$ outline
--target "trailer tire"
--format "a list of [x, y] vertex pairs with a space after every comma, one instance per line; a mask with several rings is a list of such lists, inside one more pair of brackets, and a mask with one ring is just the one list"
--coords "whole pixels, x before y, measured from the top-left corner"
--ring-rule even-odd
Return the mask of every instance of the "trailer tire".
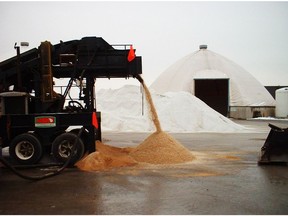
[[77, 135], [73, 133], [68, 132], [58, 135], [52, 144], [52, 153], [56, 160], [60, 162], [66, 162], [71, 152], [74, 143], [76, 139], [78, 139], [77, 144], [76, 150], [75, 150], [74, 154], [71, 159], [69, 165], [72, 166], [79, 160], [83, 157], [84, 153], [84, 145], [82, 139], [77, 137]]
[[9, 151], [10, 157], [20, 164], [27, 165], [29, 165], [37, 163], [41, 158], [43, 154], [43, 149], [41, 144], [38, 138], [35, 136], [29, 133], [24, 133], [15, 137], [11, 142], [9, 147]]

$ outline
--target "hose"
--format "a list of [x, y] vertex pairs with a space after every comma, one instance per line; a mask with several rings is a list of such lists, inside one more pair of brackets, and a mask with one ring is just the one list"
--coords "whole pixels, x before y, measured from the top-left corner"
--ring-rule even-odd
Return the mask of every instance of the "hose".
[[1, 162], [15, 174], [19, 177], [23, 178], [23, 179], [36, 181], [38, 180], [42, 180], [50, 177], [55, 176], [61, 173], [64, 169], [68, 167], [72, 158], [73, 154], [73, 153], [76, 149], [77, 145], [77, 143], [84, 129], [84, 127], [82, 127], [78, 133], [77, 137], [76, 137], [72, 147], [71, 152], [66, 161], [61, 168], [57, 169], [56, 171], [47, 173], [43, 175], [37, 176], [31, 176], [25, 175], [16, 169], [5, 159], [1, 156], [0, 159]]

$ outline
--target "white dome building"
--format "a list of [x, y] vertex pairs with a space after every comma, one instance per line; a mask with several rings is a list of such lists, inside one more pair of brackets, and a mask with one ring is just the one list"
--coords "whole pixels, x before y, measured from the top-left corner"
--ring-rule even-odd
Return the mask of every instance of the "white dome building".
[[274, 116], [275, 105], [275, 101], [273, 98], [263, 85], [250, 74], [241, 67], [228, 59], [207, 49], [207, 45], [200, 45], [200, 50], [186, 56], [175, 63], [166, 70], [154, 81], [150, 87], [160, 94], [171, 91], [184, 91], [189, 92], [203, 101], [208, 105], [225, 116], [242, 119], [263, 116]]

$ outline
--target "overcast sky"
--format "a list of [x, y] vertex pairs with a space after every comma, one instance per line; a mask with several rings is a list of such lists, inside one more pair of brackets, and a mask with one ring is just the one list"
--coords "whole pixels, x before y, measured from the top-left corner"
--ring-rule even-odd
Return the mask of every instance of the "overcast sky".
[[[99, 36], [111, 44], [121, 44], [125, 43], [132, 44], [136, 50], [136, 55], [142, 56], [143, 74], [145, 81], [149, 85], [167, 68], [181, 58], [198, 50], [200, 44], [208, 44], [208, 49], [233, 61], [243, 67], [264, 85], [288, 85], [288, 2], [220, 2], [186, 1], [182, 2], [148, 1], [141, 2], [137, 1], [117, 2], [105, 1], [71, 2], [67, 1], [61, 2], [54, 1], [46, 2], [0, 2], [0, 62], [15, 55], [14, 42], [26, 41], [30, 43], [29, 49], [23, 47], [22, 51], [38, 47], [41, 41], [49, 40], [53, 45], [61, 40], [65, 41], [77, 39], [87, 36]], [[96, 81], [99, 88], [117, 88], [125, 84], [139, 84], [134, 79], [124, 80], [100, 80]]]

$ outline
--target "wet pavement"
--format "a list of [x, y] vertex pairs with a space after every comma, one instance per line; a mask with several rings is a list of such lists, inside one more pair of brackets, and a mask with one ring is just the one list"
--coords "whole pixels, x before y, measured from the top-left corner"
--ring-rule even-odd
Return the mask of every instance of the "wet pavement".
[[[242, 133], [203, 133], [171, 134], [185, 146], [198, 158], [190, 163], [165, 166], [156, 165], [121, 168], [104, 172], [85, 172], [71, 167], [58, 176], [35, 182], [24, 180], [11, 173], [6, 169], [0, 168], [0, 214], [146, 214], [239, 214], [243, 215], [250, 214], [288, 214], [288, 166], [258, 166], [257, 161], [260, 150], [270, 130], [265, 121], [236, 121], [250, 129]], [[103, 137], [103, 143], [120, 147], [135, 146], [142, 142], [150, 134], [146, 133], [120, 133], [104, 132]], [[47, 172], [47, 168], [22, 170], [20, 171], [31, 174]]]

